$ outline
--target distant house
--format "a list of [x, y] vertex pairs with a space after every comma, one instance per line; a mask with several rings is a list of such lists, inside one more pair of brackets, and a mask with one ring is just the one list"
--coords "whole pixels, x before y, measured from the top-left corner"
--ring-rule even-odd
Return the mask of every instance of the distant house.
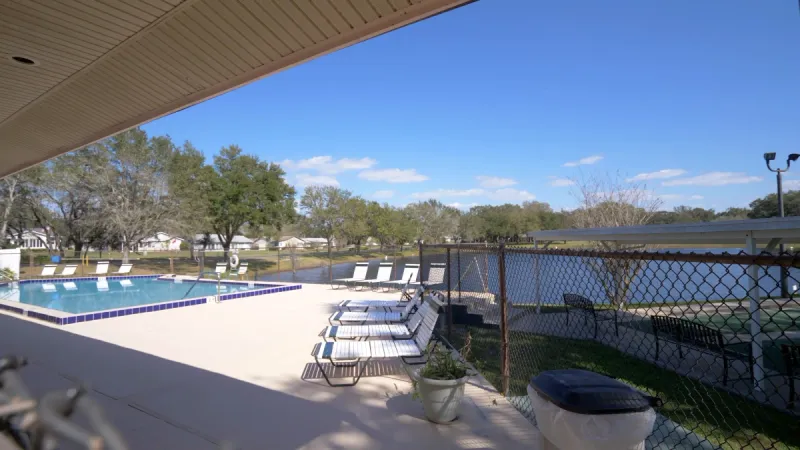
[[[328, 242], [326, 238], [314, 237], [305, 237], [301, 238], [305, 243], [305, 247], [315, 248], [328, 247]], [[333, 244], [335, 247], [335, 240]]]
[[180, 250], [181, 243], [185, 240], [178, 237], [168, 235], [168, 233], [158, 232], [153, 236], [141, 240], [138, 246], [138, 251], [169, 251]]
[[7, 237], [8, 242], [14, 245], [18, 245], [22, 249], [38, 250], [47, 249], [47, 245], [45, 244], [48, 240], [47, 235], [44, 229], [36, 228], [28, 229], [22, 231], [21, 235], [13, 235], [9, 234]]
[[257, 250], [267, 250], [270, 246], [271, 241], [266, 238], [261, 237], [263, 238], [256, 239], [252, 245], [252, 249]]
[[305, 240], [292, 236], [281, 236], [274, 244], [274, 246], [280, 248], [301, 248], [305, 247]]
[[[223, 250], [223, 247], [216, 232], [208, 235], [201, 234], [195, 235], [195, 249], [198, 250], [214, 251]], [[230, 250], [251, 250], [254, 241], [242, 235], [235, 235], [231, 243]]]

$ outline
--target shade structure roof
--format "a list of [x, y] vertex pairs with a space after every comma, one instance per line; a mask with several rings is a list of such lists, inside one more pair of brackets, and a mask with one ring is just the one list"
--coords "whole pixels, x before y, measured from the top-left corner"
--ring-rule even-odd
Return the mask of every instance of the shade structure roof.
[[800, 238], [800, 217], [789, 217], [785, 218], [775, 218], [695, 223], [686, 223], [662, 225], [651, 225], [599, 228], [550, 230], [529, 232], [527, 236], [537, 241], [613, 241], [643, 244], [651, 243], [674, 244], [734, 244], [741, 247], [748, 235], [759, 241], [766, 241], [783, 238], [785, 239]]
[[475, 0], [101, 0], [5, 0], [0, 3], [0, 178], [142, 123], [186, 107], [303, 62], [465, 4]]

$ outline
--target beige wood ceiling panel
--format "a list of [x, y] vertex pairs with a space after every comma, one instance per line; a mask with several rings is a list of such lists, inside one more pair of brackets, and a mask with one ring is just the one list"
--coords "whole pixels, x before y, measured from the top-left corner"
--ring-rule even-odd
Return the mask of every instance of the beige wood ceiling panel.
[[[281, 70], [466, 3], [471, 0], [0, 0], [0, 177], [149, 120], [196, 103]], [[24, 65], [10, 59], [13, 55], [34, 59], [35, 65]]]

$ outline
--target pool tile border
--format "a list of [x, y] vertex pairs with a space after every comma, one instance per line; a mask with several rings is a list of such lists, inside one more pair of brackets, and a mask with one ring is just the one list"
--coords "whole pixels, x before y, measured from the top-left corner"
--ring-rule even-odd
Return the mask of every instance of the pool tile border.
[[[214, 296], [207, 296], [131, 307], [76, 314], [62, 312], [32, 305], [21, 307], [14, 306], [4, 301], [0, 301], [0, 310], [11, 312], [53, 324], [58, 325], [66, 325], [138, 314], [205, 304], [214, 301]], [[230, 294], [223, 294], [219, 296], [220, 302], [241, 298], [271, 294], [301, 289], [301, 284], [287, 285], [265, 282], [258, 282], [232, 281], [223, 281], [223, 284], [230, 285], [243, 284], [261, 286], [269, 286], [266, 288]], [[114, 276], [100, 277], [96, 276], [90, 277], [56, 278], [19, 280], [18, 284], [35, 284], [59, 282], [92, 281], [102, 277], [110, 280], [156, 278], [166, 281], [175, 281], [162, 275], [145, 275], [123, 276]], [[217, 280], [198, 280], [204, 283], [216, 283]], [[1, 287], [10, 283], [0, 283]]]

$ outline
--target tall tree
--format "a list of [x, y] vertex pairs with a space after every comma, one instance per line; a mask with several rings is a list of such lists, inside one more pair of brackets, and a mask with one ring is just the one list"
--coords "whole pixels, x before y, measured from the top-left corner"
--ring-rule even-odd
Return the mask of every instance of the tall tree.
[[351, 197], [344, 202], [343, 213], [343, 220], [341, 223], [341, 230], [342, 234], [348, 241], [356, 246], [356, 254], [360, 254], [361, 245], [370, 236], [369, 211], [367, 203], [362, 197]]
[[458, 230], [460, 212], [455, 208], [445, 205], [439, 201], [434, 199], [408, 204], [405, 209], [407, 214], [416, 226], [416, 238], [427, 243], [442, 243], [447, 236], [455, 236]]
[[118, 238], [121, 244], [123, 253], [123, 262], [128, 262], [130, 251], [140, 240], [159, 231], [165, 224], [167, 217], [174, 212], [172, 199], [168, 195], [168, 167], [175, 148], [169, 136], [159, 136], [148, 139], [147, 134], [139, 127], [120, 133], [97, 144], [99, 151], [105, 151], [109, 162], [93, 176], [94, 189], [100, 200], [101, 217], [107, 233]]
[[344, 212], [345, 204], [352, 196], [351, 192], [334, 186], [315, 186], [306, 186], [300, 202], [300, 207], [305, 217], [305, 221], [309, 233], [326, 239], [328, 244], [328, 258], [330, 262], [334, 240], [342, 235], [342, 226], [345, 217]]
[[[750, 209], [749, 218], [766, 218], [779, 216], [778, 207], [777, 194], [773, 193], [757, 199], [750, 203]], [[790, 191], [783, 194], [785, 216], [800, 216], [800, 191]]]
[[294, 220], [294, 199], [295, 191], [284, 179], [285, 173], [278, 165], [259, 160], [256, 156], [243, 154], [242, 149], [236, 145], [231, 145], [220, 150], [219, 154], [214, 157], [214, 172], [211, 177], [210, 190], [208, 194], [209, 208], [209, 223], [212, 229], [218, 236], [227, 257], [234, 236], [239, 233], [245, 224], [252, 226], [272, 226], [278, 229]]
[[176, 149], [171, 158], [169, 168], [169, 194], [175, 203], [175, 208], [168, 221], [167, 228], [172, 233], [181, 237], [189, 244], [190, 256], [194, 256], [195, 239], [197, 235], [205, 233], [209, 228], [209, 203], [208, 198], [215, 169], [205, 164], [205, 156], [187, 140], [180, 149]]

